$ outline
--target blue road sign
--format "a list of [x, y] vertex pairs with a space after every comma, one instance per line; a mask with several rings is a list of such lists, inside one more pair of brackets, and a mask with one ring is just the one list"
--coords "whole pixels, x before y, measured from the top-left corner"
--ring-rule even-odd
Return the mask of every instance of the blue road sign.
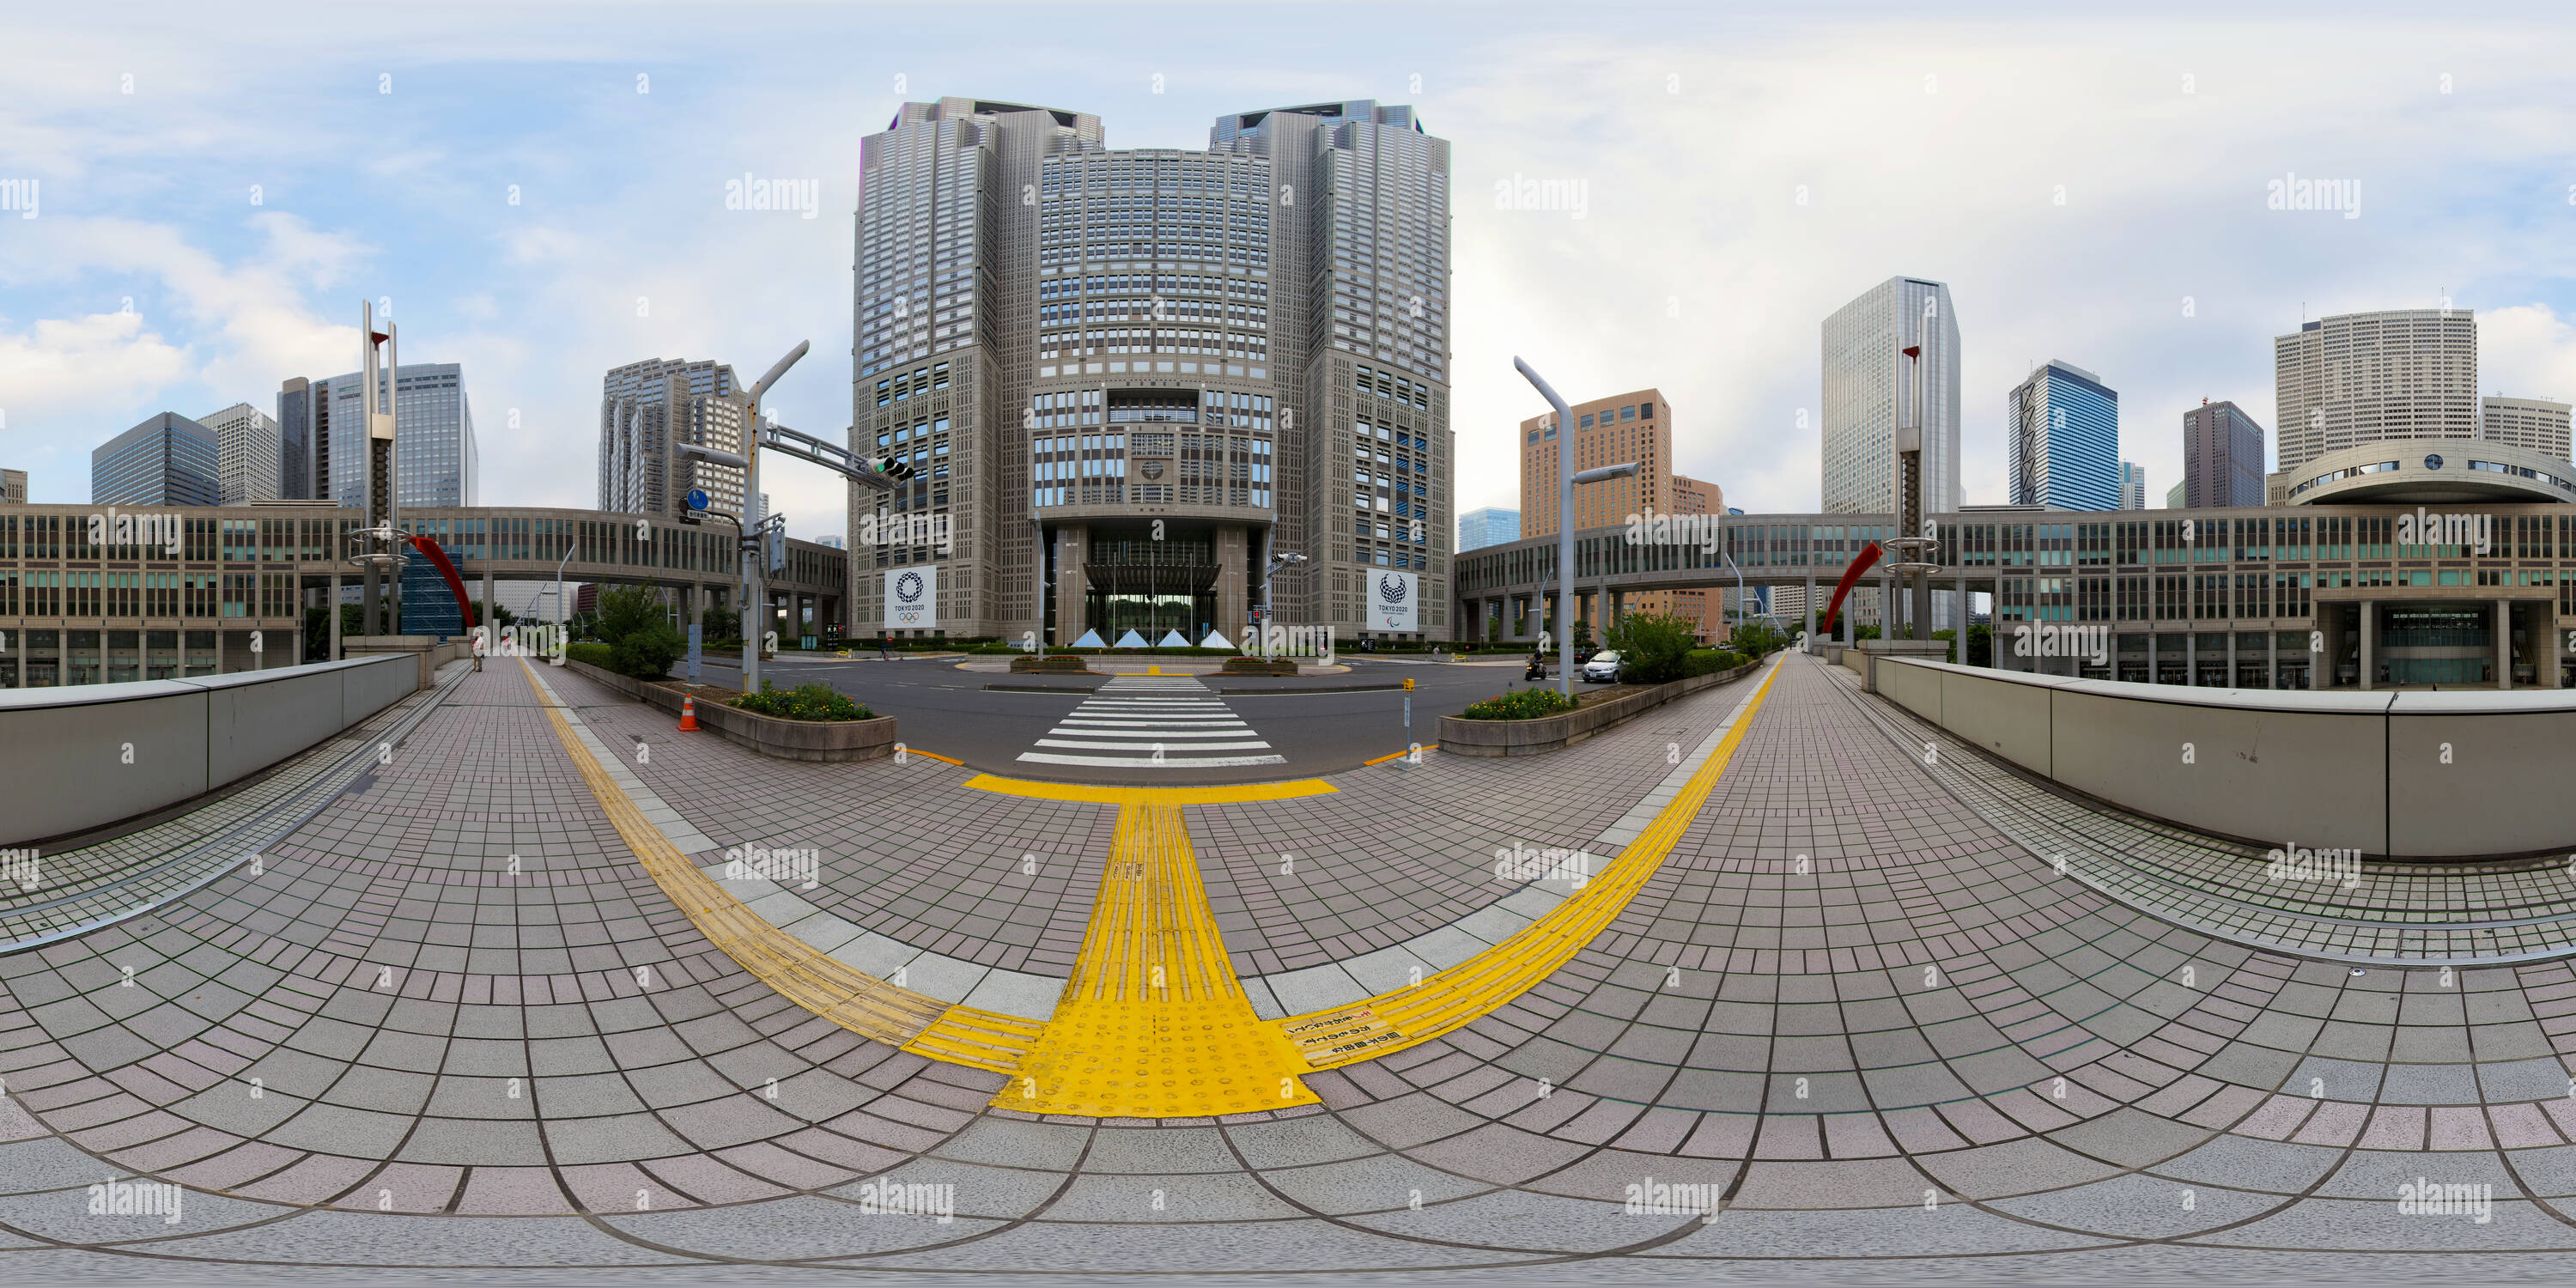
[[693, 489], [686, 495], [686, 505], [693, 510], [706, 510], [709, 505], [709, 496], [703, 489]]

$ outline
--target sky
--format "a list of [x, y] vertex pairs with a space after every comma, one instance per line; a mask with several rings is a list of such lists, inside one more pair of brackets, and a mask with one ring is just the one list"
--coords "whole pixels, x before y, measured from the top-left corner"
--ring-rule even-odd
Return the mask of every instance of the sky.
[[[2482, 392], [2576, 400], [2576, 7], [2371, 3], [2286, 7], [2189, 3], [2096, 19], [2057, 5], [1713, 5], [481, 5], [11, 6], [0, 18], [0, 180], [37, 180], [36, 217], [0, 210], [0, 465], [31, 470], [34, 501], [86, 502], [88, 450], [159, 411], [198, 415], [244, 400], [271, 412], [280, 381], [354, 370], [360, 300], [389, 301], [408, 362], [461, 362], [479, 436], [483, 504], [595, 506], [597, 406], [606, 369], [646, 358], [720, 359], [751, 380], [800, 340], [814, 346], [766, 403], [787, 425], [832, 434], [850, 423], [851, 220], [861, 144], [907, 102], [964, 94], [1100, 114], [1111, 147], [1200, 147], [1220, 114], [1351, 97], [1409, 104], [1452, 149], [1456, 510], [1518, 503], [1513, 426], [1544, 408], [1511, 366], [1524, 356], [1572, 401], [1656, 386], [1675, 412], [1675, 464], [1752, 513], [1818, 505], [1821, 322], [1849, 298], [1899, 273], [1948, 283], [1962, 339], [1965, 497], [2005, 501], [2004, 397], [2037, 363], [2064, 358], [2120, 392], [2123, 457], [2146, 466], [2152, 505], [2181, 474], [2181, 413], [2226, 398], [2273, 427], [2272, 338], [2324, 313], [2444, 305], [2477, 313]], [[842, 484], [821, 467], [773, 459], [763, 482], [799, 538], [842, 531]], [[814, 180], [815, 213], [726, 210], [726, 180]], [[2358, 212], [2268, 209], [2268, 184], [2295, 178], [2358, 184]], [[1512, 209], [1496, 188], [1522, 178], [1581, 185], [1578, 209]]]

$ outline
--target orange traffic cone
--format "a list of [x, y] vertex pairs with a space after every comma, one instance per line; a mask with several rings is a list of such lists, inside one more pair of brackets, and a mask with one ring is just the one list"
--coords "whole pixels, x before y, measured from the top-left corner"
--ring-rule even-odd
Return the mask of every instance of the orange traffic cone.
[[684, 694], [684, 704], [682, 718], [678, 726], [678, 731], [691, 732], [699, 731], [694, 708], [694, 696]]

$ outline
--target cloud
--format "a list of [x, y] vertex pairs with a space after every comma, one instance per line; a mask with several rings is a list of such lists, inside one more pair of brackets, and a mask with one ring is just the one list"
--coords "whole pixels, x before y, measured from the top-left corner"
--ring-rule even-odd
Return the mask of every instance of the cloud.
[[2525, 304], [2483, 311], [2478, 316], [2480, 393], [2576, 403], [2576, 316], [2563, 316], [2545, 304]]
[[[59, 435], [61, 423], [108, 399], [136, 399], [186, 375], [190, 366], [187, 353], [147, 327], [140, 314], [112, 312], [74, 318], [40, 320], [25, 329], [0, 328], [0, 411], [5, 414], [12, 448], [41, 434], [49, 438]], [[120, 424], [97, 435], [100, 440], [127, 427]]]

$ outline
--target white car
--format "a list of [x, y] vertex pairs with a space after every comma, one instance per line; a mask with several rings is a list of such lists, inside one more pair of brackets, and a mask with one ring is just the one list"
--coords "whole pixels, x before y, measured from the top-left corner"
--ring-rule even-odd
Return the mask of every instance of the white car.
[[1585, 682], [1620, 682], [1623, 667], [1619, 655], [1613, 651], [1603, 651], [1595, 655], [1582, 666], [1581, 677]]

